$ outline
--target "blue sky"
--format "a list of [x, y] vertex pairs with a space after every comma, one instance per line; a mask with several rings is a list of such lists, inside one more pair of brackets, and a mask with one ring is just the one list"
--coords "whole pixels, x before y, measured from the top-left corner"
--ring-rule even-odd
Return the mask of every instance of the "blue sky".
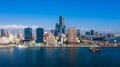
[[120, 29], [120, 1], [118, 0], [0, 0], [0, 25], [10, 25], [14, 24], [19, 25], [35, 25], [43, 27], [48, 29], [50, 28], [54, 28], [55, 23], [57, 23], [59, 18], [59, 15], [64, 15], [65, 19], [65, 23], [67, 27], [75, 27], [84, 30], [94, 29], [97, 31], [115, 32], [120, 32], [119, 27]]

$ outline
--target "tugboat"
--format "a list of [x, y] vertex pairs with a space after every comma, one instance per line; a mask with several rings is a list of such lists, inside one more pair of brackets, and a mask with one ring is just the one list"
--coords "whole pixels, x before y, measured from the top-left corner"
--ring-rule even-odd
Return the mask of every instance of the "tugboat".
[[100, 51], [101, 48], [99, 47], [92, 47], [88, 49], [90, 50], [90, 51], [94, 53]]

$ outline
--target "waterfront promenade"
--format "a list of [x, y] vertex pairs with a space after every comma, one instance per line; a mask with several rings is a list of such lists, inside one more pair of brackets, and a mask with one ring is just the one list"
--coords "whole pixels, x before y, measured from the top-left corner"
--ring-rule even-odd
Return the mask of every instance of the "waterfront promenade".
[[[96, 46], [84, 45], [79, 45], [73, 46], [69, 45], [67, 46], [26, 46], [29, 48], [82, 48], [87, 47], [85, 48], [90, 47], [107, 47], [105, 48], [109, 47], [107, 48], [111, 47], [115, 47], [113, 48], [119, 47], [120, 47], [120, 46]], [[5, 48], [16, 47], [20, 47], [17, 45], [0, 45], [0, 48]]]

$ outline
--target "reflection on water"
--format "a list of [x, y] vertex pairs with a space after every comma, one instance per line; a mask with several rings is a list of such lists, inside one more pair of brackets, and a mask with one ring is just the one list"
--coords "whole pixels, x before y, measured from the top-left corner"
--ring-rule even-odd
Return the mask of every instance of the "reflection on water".
[[68, 54], [68, 58], [71, 65], [72, 63], [72, 67], [74, 64], [74, 67], [77, 62], [77, 57], [76, 59], [77, 55], [77, 47], [76, 49], [72, 48], [71, 48], [67, 50], [69, 51], [67, 52]]
[[120, 49], [118, 48], [104, 48], [100, 51], [102, 52], [92, 53], [90, 52], [88, 48], [25, 48], [21, 49], [17, 48], [1, 48], [0, 51], [0, 67], [12, 67], [10, 66], [15, 67], [35, 67], [33, 66], [40, 67], [89, 67], [87, 66], [92, 67], [107, 67], [105, 66], [110, 67], [120, 67], [120, 63], [119, 65], [120, 59]]

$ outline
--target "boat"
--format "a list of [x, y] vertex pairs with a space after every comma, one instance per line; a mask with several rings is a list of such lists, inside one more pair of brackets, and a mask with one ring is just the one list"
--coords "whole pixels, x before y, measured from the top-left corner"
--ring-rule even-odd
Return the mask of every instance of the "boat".
[[10, 47], [15, 47], [15, 45], [10, 45]]
[[22, 45], [18, 45], [18, 48], [28, 48], [29, 46]]
[[90, 47], [89, 50], [94, 53], [100, 51], [102, 49], [99, 47]]
[[120, 45], [117, 45], [117, 47], [120, 47]]

